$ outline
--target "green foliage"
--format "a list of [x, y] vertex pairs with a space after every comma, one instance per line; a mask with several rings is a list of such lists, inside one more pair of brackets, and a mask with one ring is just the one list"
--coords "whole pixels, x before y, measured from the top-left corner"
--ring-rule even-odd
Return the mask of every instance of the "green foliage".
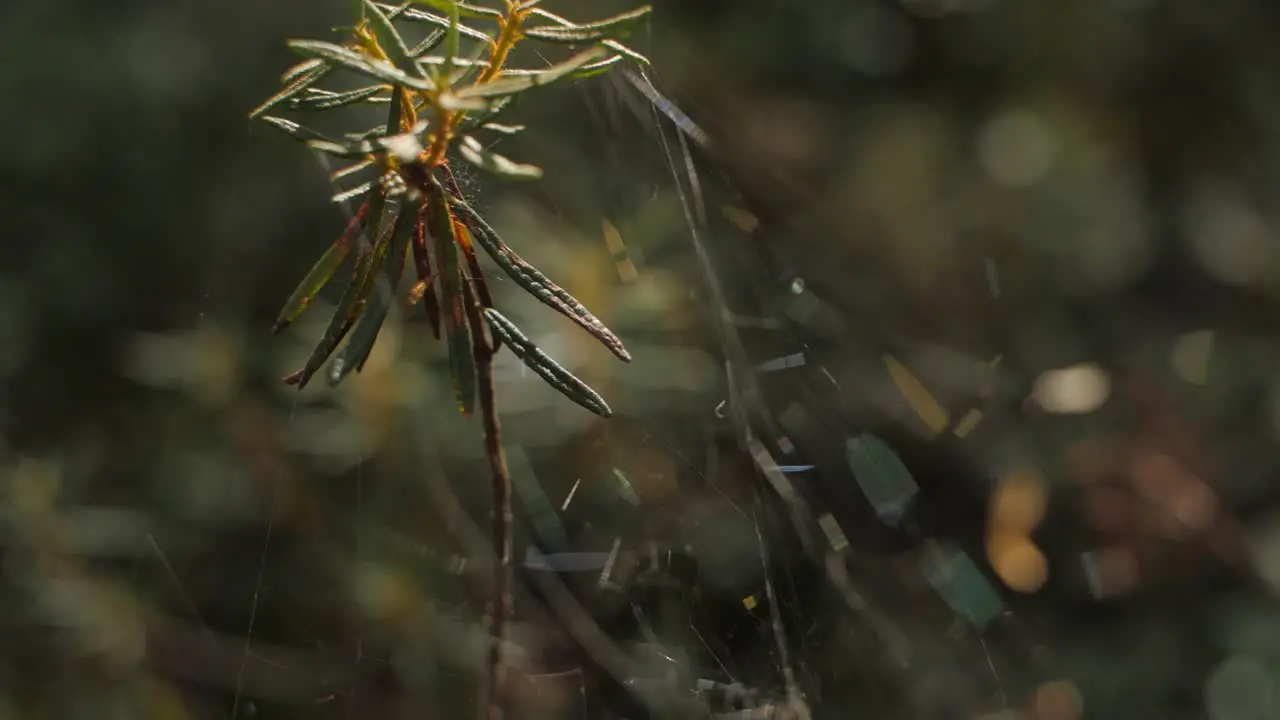
[[[476, 242], [521, 288], [583, 327], [625, 362], [631, 359], [620, 340], [578, 301], [517, 255], [462, 197], [448, 164], [459, 159], [498, 179], [536, 180], [543, 170], [496, 153], [472, 133], [514, 134], [524, 128], [490, 122], [516, 96], [553, 82], [596, 75], [625, 59], [645, 63], [643, 56], [619, 42], [649, 17], [648, 6], [595, 22], [577, 24], [537, 7], [538, 2], [505, 1], [500, 9], [445, 0], [420, 0], [397, 5], [361, 0], [359, 21], [342, 43], [308, 39], [291, 40], [288, 45], [306, 59], [283, 73], [280, 90], [250, 113], [317, 151], [357, 161], [334, 174], [335, 181], [375, 174], [336, 194], [334, 200], [358, 203], [356, 218], [315, 264], [290, 297], [274, 326], [277, 332], [290, 325], [356, 250], [350, 281], [323, 336], [303, 368], [285, 379], [302, 387], [336, 353], [327, 377], [334, 385], [363, 364], [388, 313], [391, 298], [378, 287], [384, 274], [394, 290], [407, 264], [418, 276], [409, 298], [424, 305], [438, 337], [443, 329], [459, 404], [464, 413], [472, 409], [477, 390], [477, 366], [504, 343], [534, 371], [567, 396], [595, 413], [608, 417], [610, 409], [596, 393], [538, 349], [494, 307], [472, 245]], [[390, 105], [385, 125], [332, 139], [289, 119], [264, 114], [275, 107], [309, 114], [366, 104]], [[513, 68], [506, 65], [512, 48], [523, 40], [571, 47], [576, 52], [566, 60], [543, 68]], [[337, 69], [369, 80], [368, 85], [335, 93], [316, 86]], [[400, 29], [409, 25], [435, 27], [423, 42], [411, 48]], [[492, 339], [487, 338], [477, 319], [483, 318]]]

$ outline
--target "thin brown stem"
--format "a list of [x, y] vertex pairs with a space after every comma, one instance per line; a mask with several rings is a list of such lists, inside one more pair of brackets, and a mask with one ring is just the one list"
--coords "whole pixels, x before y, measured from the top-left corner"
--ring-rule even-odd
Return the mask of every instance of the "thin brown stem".
[[502, 444], [493, 369], [493, 347], [486, 338], [485, 325], [471, 280], [463, 282], [464, 305], [471, 333], [473, 355], [477, 372], [477, 387], [481, 409], [485, 448], [491, 474], [492, 492], [491, 540], [498, 561], [494, 567], [493, 585], [487, 620], [490, 646], [486, 662], [486, 676], [480, 698], [479, 717], [485, 720], [501, 720], [503, 715], [501, 696], [506, 671], [504, 653], [505, 628], [512, 611], [512, 598], [510, 592], [510, 570], [512, 551], [512, 484]]

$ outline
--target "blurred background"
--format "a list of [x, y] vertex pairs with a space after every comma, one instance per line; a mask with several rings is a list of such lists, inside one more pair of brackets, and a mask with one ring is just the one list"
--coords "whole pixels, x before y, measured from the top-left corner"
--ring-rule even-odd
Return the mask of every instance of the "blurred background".
[[[463, 186], [516, 250], [579, 298], [626, 341], [636, 360], [624, 366], [572, 325], [495, 279], [496, 304], [611, 403], [616, 417], [600, 421], [500, 354], [499, 399], [518, 504], [509, 718], [1268, 718], [1280, 715], [1280, 487], [1275, 458], [1280, 429], [1280, 214], [1280, 7], [1262, 0], [1091, 0], [1054, 4], [980, 0], [656, 0], [652, 23], [630, 42], [655, 64], [530, 94], [512, 114], [531, 128], [502, 151], [546, 169], [544, 182], [511, 186], [466, 173]], [[248, 116], [294, 61], [285, 38], [321, 38], [350, 21], [348, 2], [15, 2], [1, 5], [0, 254], [0, 718], [462, 718], [473, 712], [486, 593], [488, 480], [477, 421], [456, 414], [441, 346], [413, 311], [392, 317], [364, 370], [337, 387], [283, 385], [324, 330], [326, 301], [279, 337], [269, 334], [278, 307], [346, 221], [317, 158]], [[584, 22], [630, 7], [618, 1], [546, 0], [548, 10]]]

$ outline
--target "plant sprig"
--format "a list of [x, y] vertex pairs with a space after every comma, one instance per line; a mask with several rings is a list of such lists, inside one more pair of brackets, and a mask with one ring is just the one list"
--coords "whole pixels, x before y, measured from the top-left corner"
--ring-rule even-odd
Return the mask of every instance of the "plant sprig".
[[[577, 323], [623, 361], [632, 359], [620, 339], [576, 299], [519, 256], [463, 197], [449, 164], [461, 160], [500, 180], [535, 180], [543, 170], [502, 156], [474, 136], [478, 132], [512, 135], [524, 128], [492, 122], [519, 95], [555, 82], [598, 74], [625, 60], [647, 64], [645, 57], [620, 42], [651, 14], [648, 6], [595, 22], [577, 24], [541, 9], [538, 0], [503, 0], [501, 9], [447, 0], [415, 0], [398, 4], [359, 0], [357, 23], [340, 43], [303, 38], [287, 44], [305, 59], [282, 74], [280, 89], [250, 113], [313, 150], [351, 161], [331, 175], [334, 182], [355, 183], [335, 193], [333, 200], [358, 204], [352, 222], [318, 259], [289, 298], [273, 326], [278, 333], [293, 323], [354, 255], [350, 279], [324, 333], [303, 367], [284, 379], [302, 388], [329, 361], [328, 381], [333, 386], [364, 366], [393, 300], [378, 284], [385, 274], [394, 292], [406, 268], [417, 276], [408, 300], [423, 307], [436, 337], [445, 340], [456, 401], [464, 415], [480, 406], [493, 489], [493, 546], [498, 557], [489, 618], [491, 639], [480, 713], [491, 720], [501, 716], [502, 640], [510, 612], [511, 482], [503, 452], [494, 391], [493, 357], [503, 343], [539, 376], [579, 405], [606, 418], [612, 413], [603, 399], [531, 342], [494, 304], [474, 248], [478, 244], [499, 268], [536, 299]], [[385, 124], [332, 139], [293, 120], [266, 114], [277, 107], [299, 113], [325, 112], [358, 105], [388, 106]], [[511, 50], [523, 41], [568, 46], [574, 53], [562, 62], [541, 68], [510, 68]], [[339, 69], [366, 79], [366, 85], [338, 92], [317, 85]], [[411, 47], [400, 30], [409, 25], [429, 27], [427, 38]]]
[[[624, 59], [648, 61], [619, 42], [650, 15], [648, 6], [600, 21], [576, 25], [529, 2], [504, 1], [502, 10], [446, 0], [419, 0], [398, 5], [361, 0], [362, 17], [343, 44], [317, 40], [291, 40], [288, 45], [306, 59], [282, 76], [282, 89], [251, 113], [315, 150], [354, 162], [335, 173], [335, 180], [377, 174], [334, 197], [358, 203], [357, 219], [306, 275], [275, 323], [278, 332], [294, 321], [349, 256], [353, 239], [367, 234], [397, 253], [408, 252], [410, 234], [430, 235], [455, 226], [465, 230], [443, 246], [436, 241], [431, 252], [418, 248], [419, 255], [438, 255], [414, 264], [418, 277], [409, 297], [420, 300], [453, 349], [464, 345], [451, 337], [473, 332], [460, 305], [461, 286], [425, 273], [448, 267], [438, 253], [474, 238], [497, 265], [530, 293], [586, 329], [625, 362], [631, 357], [619, 339], [579, 302], [518, 256], [462, 197], [451, 177], [449, 163], [457, 159], [503, 180], [529, 180], [541, 177], [542, 169], [504, 157], [474, 135], [482, 130], [511, 135], [524, 128], [492, 123], [491, 119], [517, 95], [557, 81], [595, 74]], [[344, 339], [352, 346], [343, 356], [365, 357], [377, 336], [376, 329], [347, 336], [369, 308], [374, 279], [388, 258], [357, 251], [356, 275], [328, 331], [306, 366], [287, 380], [304, 387]], [[392, 105], [386, 125], [339, 139], [328, 138], [294, 121], [265, 114], [278, 106], [302, 113], [371, 104]], [[579, 47], [579, 51], [563, 62], [537, 69], [507, 67], [512, 48], [524, 40]], [[338, 68], [366, 78], [371, 84], [338, 93], [315, 86]], [[399, 30], [405, 25], [428, 25], [440, 29], [414, 49]], [[461, 275], [477, 297], [490, 297], [478, 266]], [[451, 359], [455, 386], [468, 374], [467, 360]], [[385, 207], [407, 221], [379, 224]], [[541, 375], [540, 351], [524, 360]], [[443, 202], [430, 203], [436, 184], [445, 188]], [[330, 371], [331, 382], [342, 380], [351, 368]], [[604, 404], [583, 403], [594, 412], [608, 414]], [[464, 412], [471, 408], [462, 399], [470, 388], [456, 388]], [[474, 44], [470, 57], [461, 52], [464, 41]], [[434, 314], [442, 311], [453, 316], [442, 323]], [[392, 267], [404, 268], [403, 258], [392, 258]], [[380, 227], [392, 234], [383, 240], [375, 231]], [[472, 21], [491, 26], [480, 30]]]

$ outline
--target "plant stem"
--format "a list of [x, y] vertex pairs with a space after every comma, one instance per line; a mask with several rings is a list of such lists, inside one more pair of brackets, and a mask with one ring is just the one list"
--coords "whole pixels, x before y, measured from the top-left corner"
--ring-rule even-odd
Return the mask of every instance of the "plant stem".
[[477, 387], [481, 409], [485, 447], [492, 482], [491, 538], [497, 561], [494, 567], [492, 594], [487, 615], [490, 646], [486, 661], [486, 674], [480, 700], [479, 717], [485, 720], [500, 720], [503, 714], [501, 696], [505, 672], [504, 644], [506, 624], [512, 610], [512, 598], [510, 592], [510, 570], [512, 550], [512, 485], [502, 443], [493, 370], [493, 348], [486, 339], [485, 326], [471, 281], [463, 283], [464, 304], [471, 333], [473, 355], [477, 372]]
[[[496, 78], [503, 68], [510, 52], [522, 36], [520, 25], [524, 17], [523, 13], [509, 8], [507, 15], [499, 21], [500, 31], [489, 52], [488, 65], [479, 75], [475, 84], [480, 85], [491, 81]], [[437, 105], [432, 123], [439, 129], [434, 132], [432, 145], [427, 154], [425, 163], [429, 168], [441, 165], [453, 136], [453, 130], [462, 113], [445, 111]]]

